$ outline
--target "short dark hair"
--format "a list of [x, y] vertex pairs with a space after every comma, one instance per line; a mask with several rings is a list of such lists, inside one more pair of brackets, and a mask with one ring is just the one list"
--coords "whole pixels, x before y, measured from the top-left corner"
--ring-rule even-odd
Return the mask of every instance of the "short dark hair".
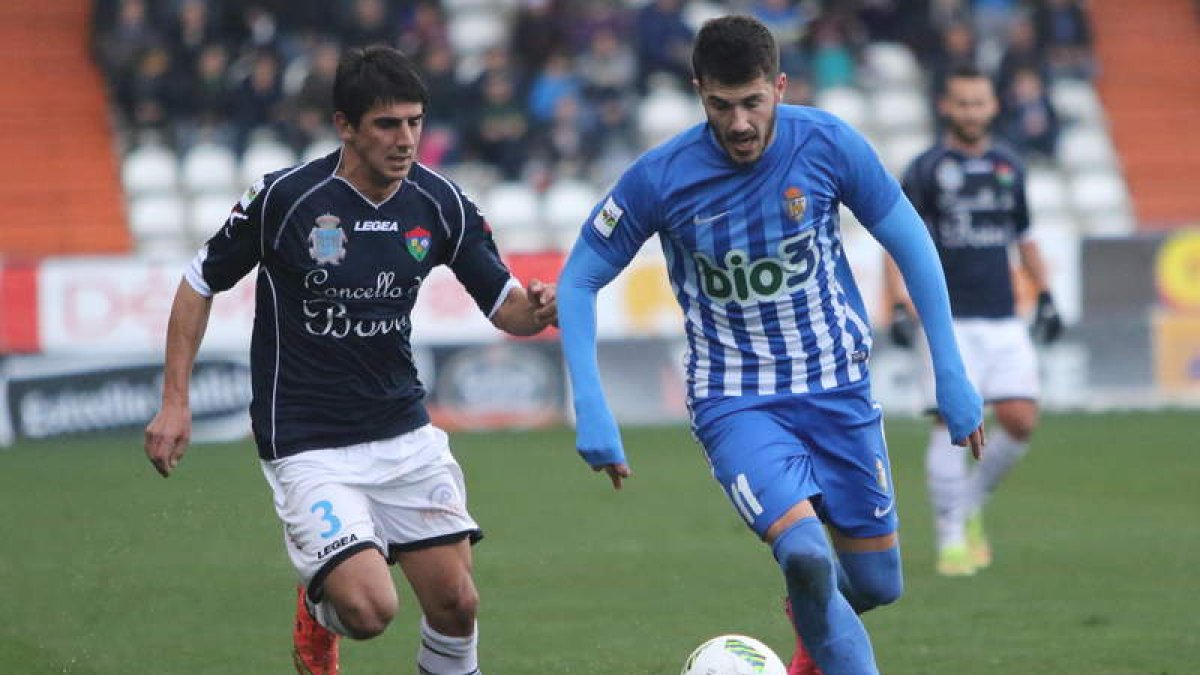
[[384, 45], [373, 45], [365, 47], [348, 49], [342, 56], [338, 66], [333, 88], [333, 101], [335, 110], [343, 113], [352, 126], [357, 127], [363, 115], [372, 107], [382, 103], [408, 102], [428, 105], [427, 88], [412, 61], [400, 50]]
[[725, 84], [745, 84], [762, 76], [771, 81], [779, 72], [779, 52], [775, 40], [767, 27], [758, 20], [749, 16], [733, 15], [714, 18], [704, 23], [696, 39], [692, 54], [693, 75], [699, 83], [709, 78]]
[[970, 61], [957, 61], [951, 65], [947, 73], [946, 79], [971, 79], [984, 78], [988, 77], [976, 64]]

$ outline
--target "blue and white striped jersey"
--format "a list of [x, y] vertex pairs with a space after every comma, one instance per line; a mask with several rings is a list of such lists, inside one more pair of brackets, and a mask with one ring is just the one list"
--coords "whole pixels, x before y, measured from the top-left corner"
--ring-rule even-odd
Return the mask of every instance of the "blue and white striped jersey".
[[868, 318], [842, 250], [837, 206], [844, 202], [868, 228], [881, 220], [903, 194], [863, 137], [833, 115], [807, 107], [778, 106], [775, 139], [761, 158], [749, 167], [735, 164], [726, 156], [706, 124], [697, 125], [642, 156], [625, 172], [583, 228], [583, 239], [610, 263], [623, 268], [652, 234], [659, 233], [675, 297], [683, 310], [688, 348], [685, 365], [690, 398], [830, 391], [866, 378], [871, 338]]

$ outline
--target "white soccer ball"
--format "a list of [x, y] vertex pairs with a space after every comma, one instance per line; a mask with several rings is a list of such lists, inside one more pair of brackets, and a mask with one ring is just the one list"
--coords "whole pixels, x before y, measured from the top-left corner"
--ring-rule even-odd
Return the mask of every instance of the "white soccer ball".
[[681, 675], [787, 675], [786, 667], [775, 653], [760, 641], [743, 635], [730, 634], [715, 637], [707, 641], [694, 650], [685, 662]]

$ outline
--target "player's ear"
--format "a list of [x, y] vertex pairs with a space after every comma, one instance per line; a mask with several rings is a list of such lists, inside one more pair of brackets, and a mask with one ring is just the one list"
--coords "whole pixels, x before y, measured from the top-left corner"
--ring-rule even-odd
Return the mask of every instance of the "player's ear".
[[333, 114], [333, 121], [336, 132], [341, 141], [348, 141], [353, 134], [354, 128], [344, 113], [336, 110]]
[[776, 78], [775, 85], [776, 101], [782, 101], [783, 99], [787, 88], [788, 80], [787, 74], [781, 71]]

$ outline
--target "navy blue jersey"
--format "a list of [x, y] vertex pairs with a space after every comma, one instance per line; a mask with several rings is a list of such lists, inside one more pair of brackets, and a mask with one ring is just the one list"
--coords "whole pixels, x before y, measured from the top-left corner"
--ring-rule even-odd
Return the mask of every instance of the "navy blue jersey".
[[672, 288], [685, 317], [687, 342], [686, 371], [690, 398], [818, 392], [840, 388], [867, 378], [867, 361], [872, 342], [868, 318], [842, 250], [838, 208], [844, 202], [868, 228], [877, 224], [903, 195], [863, 137], [835, 116], [813, 108], [779, 105], [773, 141], [758, 161], [745, 166], [732, 163], [704, 122], [646, 153], [620, 178], [583, 228], [582, 239], [610, 263], [623, 268], [648, 238], [657, 233], [666, 258]]
[[198, 253], [185, 277], [194, 289], [207, 296], [228, 289], [258, 266], [251, 358], [253, 396], [250, 413], [260, 457], [274, 459], [311, 449], [343, 446], [395, 436], [426, 424], [430, 420], [423, 404], [424, 392], [412, 360], [410, 315], [423, 280], [436, 265], [448, 265], [482, 310], [490, 317], [515, 282], [497, 254], [491, 234], [477, 208], [452, 182], [417, 164], [394, 195], [376, 205], [336, 173], [340, 152], [267, 176], [247, 192], [222, 227]]
[[945, 273], [953, 317], [959, 318], [998, 318], [1014, 316], [1015, 305], [1008, 251], [1010, 245], [1026, 236], [1029, 230], [1029, 216], [1025, 195], [1025, 169], [1017, 155], [1005, 148], [994, 145], [980, 156], [970, 156], [939, 143], [916, 158], [908, 168], [902, 182], [906, 194], [924, 220], [936, 245]]

